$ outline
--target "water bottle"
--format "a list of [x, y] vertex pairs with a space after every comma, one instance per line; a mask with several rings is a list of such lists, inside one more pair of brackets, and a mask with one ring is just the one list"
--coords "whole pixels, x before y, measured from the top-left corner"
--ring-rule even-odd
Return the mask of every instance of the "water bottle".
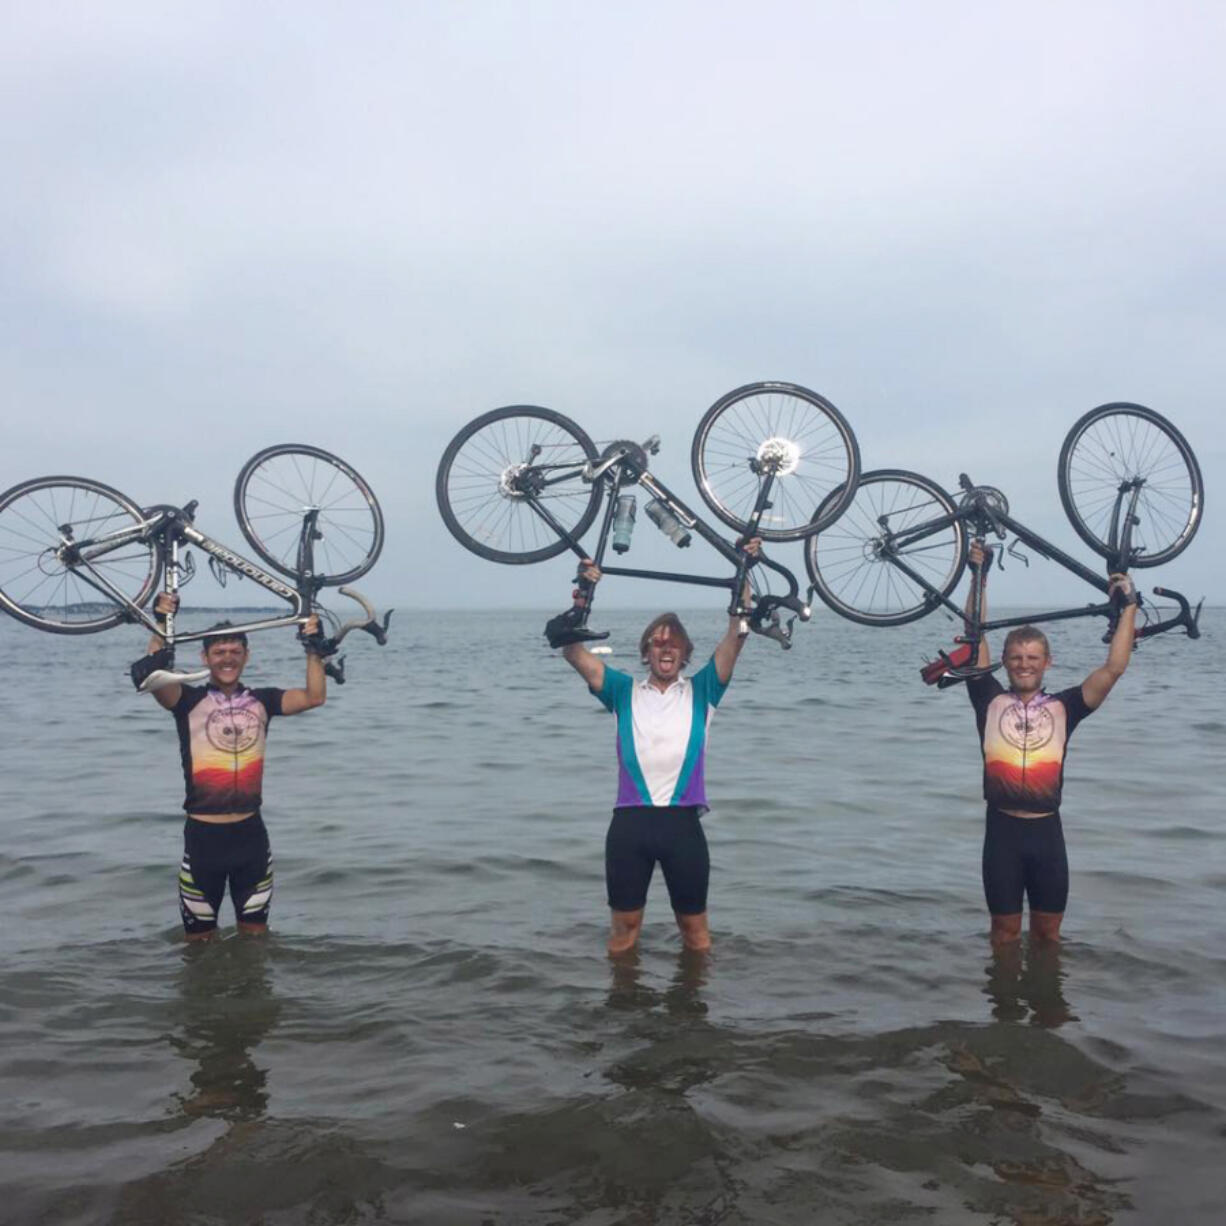
[[630, 546], [635, 519], [636, 503], [634, 495], [627, 494], [618, 496], [612, 527], [612, 548], [619, 554], [627, 552]]
[[691, 540], [691, 535], [668, 509], [665, 505], [657, 500], [652, 500], [645, 508], [647, 515], [673, 543], [679, 547], [687, 547]]

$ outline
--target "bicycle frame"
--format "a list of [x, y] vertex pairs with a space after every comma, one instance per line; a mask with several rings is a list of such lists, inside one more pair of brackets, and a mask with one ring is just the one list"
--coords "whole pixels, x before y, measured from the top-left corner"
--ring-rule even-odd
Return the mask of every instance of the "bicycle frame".
[[[177, 644], [202, 640], [216, 631], [175, 632], [173, 610], [161, 622], [108, 581], [91, 563], [134, 542], [153, 542], [163, 579], [162, 592], [176, 596], [183, 567], [178, 553], [183, 546], [196, 546], [227, 571], [255, 582], [292, 607], [285, 616], [261, 618], [226, 628], [233, 635], [292, 626], [304, 627], [314, 613], [316, 597], [325, 584], [315, 576], [313, 543], [317, 536], [317, 509], [305, 512], [298, 542], [296, 568], [299, 584], [294, 588], [194, 526], [195, 500], [182, 508], [162, 504], [145, 510], [143, 522], [87, 542], [64, 540], [60, 552], [65, 565], [72, 565], [80, 579], [122, 608], [129, 621], [141, 624], [164, 640], [171, 660]], [[384, 645], [389, 612], [380, 624], [370, 603], [351, 588], [339, 587], [339, 592], [359, 602], [367, 616], [361, 620], [345, 623], [331, 639], [318, 634], [321, 655], [332, 656], [350, 630], [364, 629]], [[345, 683], [343, 659], [324, 665], [328, 673], [339, 685]], [[147, 656], [134, 665], [133, 679], [140, 686], [138, 676], [152, 660]]]
[[125, 610], [131, 622], [139, 622], [165, 639], [168, 645], [202, 639], [210, 632], [175, 633], [172, 614], [167, 615], [165, 627], [111, 583], [91, 565], [93, 561], [137, 541], [154, 541], [163, 575], [163, 592], [177, 594], [180, 570], [179, 549], [187, 544], [197, 547], [232, 573], [252, 580], [292, 606], [294, 612], [281, 618], [263, 618], [232, 628], [235, 634], [302, 624], [310, 617], [312, 603], [321, 586], [310, 578], [312, 556], [310, 534], [313, 529], [309, 515], [305, 517], [299, 548], [299, 560], [309, 562], [297, 590], [193, 526], [195, 502], [183, 508], [163, 505], [147, 509], [145, 522], [88, 542], [65, 542], [64, 561], [74, 565], [81, 580], [99, 591]]
[[[811, 603], [800, 599], [798, 582], [790, 570], [760, 554], [756, 559], [723, 538], [648, 469], [647, 453], [658, 451], [658, 439], [654, 436], [644, 444], [620, 443], [611, 445], [596, 465], [573, 466], [539, 482], [537, 489], [520, 491], [533, 509], [580, 560], [589, 558], [607, 575], [725, 588], [730, 592], [729, 615], [742, 618], [750, 629], [780, 642], [785, 648], [790, 647], [792, 618], [786, 628], [780, 626], [777, 609], [787, 608], [805, 622], [811, 615]], [[735, 567], [733, 576], [727, 578], [603, 564], [621, 490], [637, 484], [668, 510], [682, 527], [697, 534]], [[596, 547], [589, 552], [548, 510], [535, 495], [543, 489], [578, 475], [585, 481], [603, 483], [605, 505]], [[739, 599], [747, 576], [754, 566], [763, 565], [781, 576], [788, 585], [787, 596], [763, 595], [746, 608]], [[764, 512], [769, 508], [774, 474], [767, 469], [743, 538], [751, 540]], [[592, 585], [580, 577], [578, 582], [585, 620], [592, 601]]]
[[[934, 679], [942, 673], [935, 664], [946, 663], [945, 675], [955, 681], [975, 673], [974, 661], [985, 633], [1038, 623], [1094, 616], [1107, 617], [1109, 624], [1103, 641], [1110, 641], [1121, 607], [1120, 599], [1110, 595], [1110, 579], [1094, 572], [993, 503], [999, 495], [993, 488], [975, 486], [966, 474], [960, 475], [960, 486], [965, 492], [964, 504], [957, 511], [911, 526], [894, 536], [887, 530], [879, 555], [924, 591], [930, 610], [942, 606], [964, 621], [966, 633], [955, 640], [968, 648], [969, 668], [961, 669], [943, 652], [933, 666]], [[1110, 597], [1104, 602], [1013, 617], [982, 619], [978, 616], [987, 567], [972, 567], [972, 581], [966, 607], [961, 608], [897, 555], [900, 551], [957, 523], [965, 524], [973, 539], [984, 539], [991, 533], [1003, 542], [1011, 531], [1015, 539]], [[1118, 490], [1111, 518], [1110, 543], [1114, 555], [1107, 564], [1108, 575], [1128, 571], [1133, 560], [1132, 527], [1138, 522], [1135, 511], [1139, 487], [1126, 482]], [[1188, 601], [1179, 593], [1156, 586], [1155, 594], [1175, 600], [1181, 610], [1174, 617], [1142, 626], [1134, 632], [1137, 640], [1183, 626], [1191, 638], [1199, 638], [1197, 623], [1201, 605], [1192, 611]]]

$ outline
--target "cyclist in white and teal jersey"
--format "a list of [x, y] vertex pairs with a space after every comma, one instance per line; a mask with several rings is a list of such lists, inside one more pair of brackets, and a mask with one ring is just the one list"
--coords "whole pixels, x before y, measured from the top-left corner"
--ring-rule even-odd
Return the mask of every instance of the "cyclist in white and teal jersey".
[[[563, 655], [602, 704], [617, 717], [618, 792], [606, 840], [606, 884], [611, 916], [609, 954], [621, 954], [635, 947], [642, 924], [648, 887], [657, 861], [661, 866], [682, 940], [689, 950], [708, 950], [711, 943], [707, 913], [709, 854], [700, 819], [707, 810], [704, 771], [708, 725], [730, 681], [744, 642], [741, 619], [733, 617], [710, 659], [691, 676], [683, 676], [694, 647], [677, 615], [667, 612], [650, 621], [638, 644], [649, 675], [639, 681], [609, 665], [578, 642], [563, 647]], [[598, 582], [602, 572], [586, 558], [579, 574], [590, 583]], [[746, 552], [756, 556], [761, 543], [755, 538], [744, 545]]]

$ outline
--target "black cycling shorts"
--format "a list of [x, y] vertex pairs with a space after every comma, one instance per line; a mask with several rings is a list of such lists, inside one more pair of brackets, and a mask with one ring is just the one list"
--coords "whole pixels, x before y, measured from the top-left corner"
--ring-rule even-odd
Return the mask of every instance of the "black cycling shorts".
[[1059, 812], [1042, 817], [1024, 818], [1009, 815], [989, 806], [987, 810], [982, 865], [984, 890], [989, 911], [994, 915], [1012, 915], [1022, 913], [1024, 896], [1032, 912], [1064, 913], [1069, 891], [1069, 869]]
[[706, 911], [710, 865], [708, 849], [700, 818], [700, 809], [693, 806], [628, 806], [615, 808], [606, 839], [606, 877], [608, 904], [615, 911], [635, 911], [644, 907], [655, 864], [660, 863], [674, 912], [683, 915], [697, 915]]
[[217, 927], [219, 911], [228, 885], [238, 921], [245, 924], [267, 924], [273, 888], [272, 857], [268, 835], [259, 812], [235, 823], [213, 823], [187, 818], [184, 832], [184, 853], [179, 874], [180, 909], [185, 932], [195, 934], [211, 931]]

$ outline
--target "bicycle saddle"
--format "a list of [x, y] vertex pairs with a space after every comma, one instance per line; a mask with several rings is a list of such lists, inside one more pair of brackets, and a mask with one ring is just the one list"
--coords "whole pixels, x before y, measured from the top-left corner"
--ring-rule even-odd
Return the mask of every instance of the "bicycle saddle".
[[180, 672], [173, 670], [174, 658], [172, 649], [166, 648], [145, 656], [130, 666], [130, 675], [136, 689], [142, 693], [152, 692], [172, 684], [194, 683], [205, 680], [211, 675], [208, 669]]

